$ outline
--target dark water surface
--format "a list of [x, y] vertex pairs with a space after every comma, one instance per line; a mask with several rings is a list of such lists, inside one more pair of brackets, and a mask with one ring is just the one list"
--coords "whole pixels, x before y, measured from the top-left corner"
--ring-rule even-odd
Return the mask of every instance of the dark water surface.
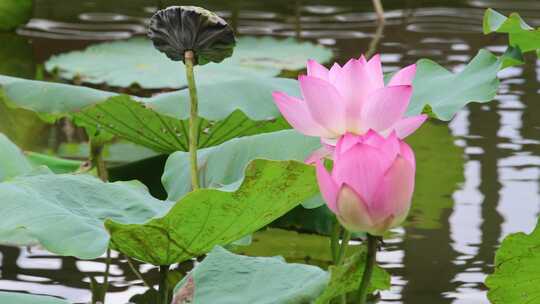
[[[427, 186], [445, 193], [415, 197], [415, 204], [428, 207], [413, 214], [404, 228], [396, 229], [378, 260], [392, 275], [393, 289], [382, 293], [379, 303], [405, 303], [422, 304], [445, 303], [488, 303], [483, 282], [487, 273], [491, 273], [495, 250], [506, 235], [519, 231], [530, 232], [536, 224], [540, 209], [539, 177], [540, 171], [540, 67], [531, 56], [527, 65], [508, 69], [501, 73], [502, 84], [496, 101], [488, 104], [472, 104], [460, 112], [449, 125], [452, 138], [449, 145], [439, 146], [438, 133], [447, 134], [444, 125], [430, 126], [435, 134], [414, 139], [422, 145], [434, 146], [421, 162], [427, 164], [434, 159], [443, 159], [447, 153], [457, 153], [458, 162], [442, 162], [434, 165], [436, 170], [419, 171], [419, 179], [426, 181], [439, 174], [449, 177]], [[332, 48], [341, 63], [366, 51], [370, 46], [377, 45], [386, 70], [390, 71], [426, 56], [454, 71], [461, 70], [482, 46], [494, 52], [503, 52], [507, 43], [503, 36], [482, 36], [481, 19], [485, 8], [491, 7], [506, 13], [517, 10], [531, 25], [540, 26], [540, 2], [523, 0], [417, 1], [384, 0], [388, 20], [383, 28], [376, 26], [370, 0], [299, 1], [215, 1], [190, 2], [218, 11], [234, 25], [240, 34], [290, 36], [318, 42]], [[40, 64], [54, 54], [84, 47], [98, 41], [129, 38], [145, 31], [144, 21], [156, 8], [171, 5], [172, 1], [130, 0], [104, 1], [36, 0], [33, 19], [15, 35], [0, 33], [0, 73], [29, 78], [40, 75]], [[70, 258], [58, 258], [38, 249], [29, 250], [11, 247], [0, 247], [0, 289], [54, 295], [79, 303], [90, 301], [89, 275], [100, 277], [104, 267], [102, 261], [80, 261]], [[0, 130], [26, 149], [42, 149], [66, 140], [66, 134], [45, 126], [25, 112], [8, 110], [0, 107]], [[146, 289], [132, 274], [124, 260], [115, 257], [112, 269], [112, 283], [108, 297], [109, 303], [125, 303], [133, 295]], [[158, 273], [153, 267], [142, 265], [141, 270], [152, 278]]]

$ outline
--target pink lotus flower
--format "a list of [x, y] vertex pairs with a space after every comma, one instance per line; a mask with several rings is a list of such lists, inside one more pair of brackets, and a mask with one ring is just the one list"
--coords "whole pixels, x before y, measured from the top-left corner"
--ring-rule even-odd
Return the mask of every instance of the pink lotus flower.
[[415, 160], [413, 150], [393, 132], [386, 138], [370, 130], [366, 135], [360, 136], [346, 134], [338, 141], [334, 153], [334, 163], [331, 175], [326, 169], [320, 160], [317, 160], [317, 176], [320, 189], [323, 197], [331, 211], [336, 214], [342, 225], [349, 230], [355, 232], [363, 231], [375, 235], [382, 235], [385, 231], [402, 223], [408, 214], [414, 189], [415, 167]]
[[412, 83], [417, 67], [413, 64], [397, 72], [385, 87], [383, 77], [380, 56], [376, 55], [368, 62], [363, 56], [359, 59], [351, 59], [342, 68], [338, 63], [334, 64], [330, 70], [312, 60], [307, 61], [307, 75], [298, 76], [303, 100], [278, 92], [273, 93], [274, 100], [280, 111], [287, 121], [298, 131], [306, 135], [321, 137], [323, 142], [331, 145], [335, 145], [335, 140], [347, 132], [359, 135], [364, 134], [371, 129], [387, 137], [394, 130], [399, 138], [404, 138], [417, 130], [426, 119], [427, 115], [419, 115], [411, 117], [404, 117], [412, 95]]

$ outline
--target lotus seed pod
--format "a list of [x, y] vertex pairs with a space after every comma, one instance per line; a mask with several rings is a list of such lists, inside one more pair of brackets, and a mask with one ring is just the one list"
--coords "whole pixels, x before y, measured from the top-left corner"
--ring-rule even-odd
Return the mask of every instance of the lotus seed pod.
[[233, 31], [226, 21], [221, 18], [214, 13], [202, 8], [193, 6], [172, 6], [157, 12], [150, 20], [148, 35], [157, 49], [166, 54], [169, 59], [176, 61], [185, 61], [184, 55], [186, 51], [193, 51], [195, 55], [195, 64], [203, 65], [209, 62], [220, 62], [233, 54], [233, 49], [235, 45], [235, 39]]

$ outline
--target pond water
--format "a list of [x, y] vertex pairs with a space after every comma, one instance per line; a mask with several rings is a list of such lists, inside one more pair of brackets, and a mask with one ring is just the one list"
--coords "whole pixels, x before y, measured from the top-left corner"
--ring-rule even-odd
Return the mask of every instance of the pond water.
[[[429, 209], [422, 214], [412, 213], [410, 221], [402, 228], [396, 229], [379, 256], [379, 261], [392, 275], [393, 289], [381, 293], [378, 303], [412, 303], [416, 304], [449, 303], [488, 303], [483, 280], [492, 270], [495, 250], [506, 235], [519, 231], [530, 232], [535, 226], [540, 210], [540, 99], [540, 66], [531, 56], [527, 65], [507, 69], [501, 73], [502, 84], [496, 101], [488, 104], [471, 104], [458, 114], [448, 126], [452, 136], [451, 145], [458, 154], [458, 162], [440, 162], [436, 170], [424, 171], [434, 176], [418, 176], [425, 181], [433, 180], [444, 184], [427, 186], [445, 190], [430, 201], [433, 195], [416, 197]], [[382, 55], [385, 70], [391, 71], [424, 57], [432, 59], [453, 71], [461, 70], [480, 48], [485, 47], [494, 52], [504, 51], [507, 42], [503, 36], [485, 36], [480, 32], [484, 8], [491, 7], [505, 13], [517, 11], [533, 26], [540, 26], [540, 3], [523, 0], [413, 1], [385, 1], [387, 21], [384, 27], [377, 27], [369, 0], [283, 1], [216, 1], [191, 1], [219, 13], [230, 19], [241, 35], [262, 35], [289, 36], [317, 42], [332, 48], [341, 63], [375, 46]], [[82, 48], [97, 41], [128, 38], [145, 32], [144, 22], [156, 8], [171, 5], [173, 1], [145, 0], [97, 1], [35, 0], [34, 19], [16, 34], [0, 34], [0, 73], [29, 78], [42, 74], [42, 63], [54, 54]], [[100, 277], [104, 268], [103, 261], [83, 261], [55, 256], [35, 248], [0, 247], [0, 289], [59, 296], [76, 303], [88, 302], [92, 296], [88, 290], [90, 276]], [[37, 150], [54, 149], [60, 142], [77, 139], [77, 134], [70, 134], [62, 129], [47, 127], [25, 113], [0, 108], [0, 130], [25, 149]], [[109, 303], [127, 303], [130, 297], [146, 290], [122, 258], [113, 255], [112, 282], [108, 296]], [[413, 139], [420, 145], [433, 147], [418, 161], [426, 163], [448, 153], [449, 146], [438, 146], [438, 141], [426, 136]], [[157, 269], [141, 264], [141, 271], [157, 282]], [[439, 124], [425, 128], [446, 128]], [[450, 178], [437, 179], [439, 173]]]

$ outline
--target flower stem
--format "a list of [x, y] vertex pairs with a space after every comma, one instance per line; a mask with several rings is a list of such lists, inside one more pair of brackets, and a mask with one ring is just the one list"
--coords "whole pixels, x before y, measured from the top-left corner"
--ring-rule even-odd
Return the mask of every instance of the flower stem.
[[374, 0], [372, 1], [377, 15], [378, 21], [382, 23], [383, 22], [385, 21], [384, 11], [381, 0]]
[[195, 60], [193, 51], [186, 51], [184, 55], [186, 71], [186, 75], [190, 96], [190, 107], [189, 130], [189, 148], [192, 189], [195, 190], [199, 188], [198, 168], [197, 161], [197, 156], [198, 136], [197, 132], [198, 128], [198, 103], [197, 90], [194, 75], [194, 69]]
[[165, 266], [160, 266], [159, 271], [160, 271], [159, 284], [159, 295], [158, 304], [169, 304], [168, 294], [168, 282], [167, 278], [169, 270], [169, 265], [163, 265]]
[[371, 278], [373, 271], [374, 266], [376, 262], [376, 255], [377, 251], [378, 241], [376, 237], [369, 234], [367, 236], [368, 245], [367, 243], [368, 248], [366, 260], [365, 267], [361, 282], [358, 291], [358, 304], [365, 304], [367, 299], [368, 289]]
[[91, 139], [90, 142], [90, 157], [91, 165], [97, 169], [98, 176], [102, 181], [107, 182], [109, 178], [108, 172], [106, 166], [103, 156], [103, 152], [104, 144], [99, 143], [95, 140]]
[[336, 218], [335, 221], [331, 234], [331, 241], [330, 246], [333, 264], [337, 265], [337, 260], [339, 243], [339, 239], [341, 230], [341, 226], [338, 220]]
[[337, 257], [336, 265], [341, 265], [343, 262], [346, 254], [346, 250], [348, 246], [348, 244], [351, 238], [351, 233], [346, 229], [345, 228], [343, 233], [341, 245], [339, 248], [339, 251]]

